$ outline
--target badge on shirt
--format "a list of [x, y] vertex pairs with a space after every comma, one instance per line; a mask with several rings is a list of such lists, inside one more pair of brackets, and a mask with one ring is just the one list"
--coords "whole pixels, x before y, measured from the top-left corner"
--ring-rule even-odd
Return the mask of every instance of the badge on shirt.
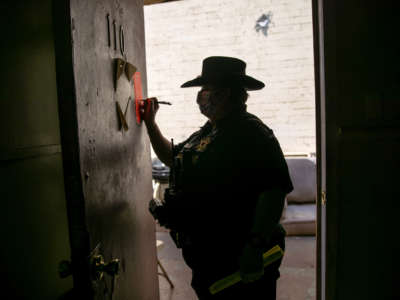
[[211, 141], [211, 137], [207, 136], [207, 137], [202, 138], [200, 142], [196, 147], [196, 150], [200, 152], [202, 152], [206, 149], [208, 145]]

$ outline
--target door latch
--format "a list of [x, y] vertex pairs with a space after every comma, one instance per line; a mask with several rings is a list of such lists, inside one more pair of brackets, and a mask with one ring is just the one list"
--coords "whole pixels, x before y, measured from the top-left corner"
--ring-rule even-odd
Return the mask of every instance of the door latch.
[[327, 201], [326, 197], [326, 193], [327, 192], [323, 191], [321, 193], [321, 202], [323, 206], [325, 206]]

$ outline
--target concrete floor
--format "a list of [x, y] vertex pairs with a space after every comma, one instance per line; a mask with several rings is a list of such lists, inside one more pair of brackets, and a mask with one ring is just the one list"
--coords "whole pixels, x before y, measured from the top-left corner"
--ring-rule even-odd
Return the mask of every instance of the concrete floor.
[[[277, 294], [277, 300], [315, 300], [315, 285], [315, 237], [286, 237], [286, 252], [280, 270], [281, 276], [278, 281]], [[181, 255], [181, 251], [176, 248], [168, 233], [162, 230], [158, 230], [156, 234], [157, 240], [161, 240], [165, 243], [158, 251], [158, 257], [175, 286], [172, 290], [168, 282], [163, 276], [159, 276], [160, 300], [196, 300], [197, 298], [190, 285], [191, 277], [191, 271], [185, 264]]]

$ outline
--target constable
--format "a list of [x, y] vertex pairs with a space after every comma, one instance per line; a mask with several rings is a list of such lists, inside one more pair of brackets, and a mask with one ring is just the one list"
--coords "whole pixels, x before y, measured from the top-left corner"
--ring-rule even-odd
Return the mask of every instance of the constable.
[[[167, 165], [172, 166], [174, 157], [181, 167], [178, 171], [180, 197], [179, 204], [168, 217], [175, 226], [173, 232], [175, 241], [179, 234], [179, 245], [186, 263], [192, 270], [192, 286], [200, 299], [275, 299], [276, 287], [281, 259], [263, 269], [262, 253], [276, 245], [284, 249], [285, 232], [279, 222], [283, 209], [285, 196], [293, 189], [286, 163], [279, 144], [271, 129], [266, 126], [260, 119], [246, 111], [247, 91], [263, 89], [263, 83], [245, 74], [246, 63], [236, 58], [228, 57], [208, 57], [203, 62], [201, 76], [185, 83], [180, 87], [201, 87], [197, 97], [200, 112], [209, 119], [204, 126], [183, 142], [174, 146], [163, 136], [155, 121], [155, 116], [158, 109], [157, 101], [152, 101], [150, 113], [144, 119], [153, 148], [159, 159]], [[239, 269], [243, 281], [212, 296], [208, 289], [213, 283]]]

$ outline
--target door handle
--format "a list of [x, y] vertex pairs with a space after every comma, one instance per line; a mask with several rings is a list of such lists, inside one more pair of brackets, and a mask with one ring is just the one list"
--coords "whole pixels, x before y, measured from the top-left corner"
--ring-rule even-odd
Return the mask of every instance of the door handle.
[[67, 260], [64, 260], [60, 262], [58, 267], [58, 271], [60, 278], [65, 278], [71, 275], [72, 273], [72, 269], [71, 262]]

